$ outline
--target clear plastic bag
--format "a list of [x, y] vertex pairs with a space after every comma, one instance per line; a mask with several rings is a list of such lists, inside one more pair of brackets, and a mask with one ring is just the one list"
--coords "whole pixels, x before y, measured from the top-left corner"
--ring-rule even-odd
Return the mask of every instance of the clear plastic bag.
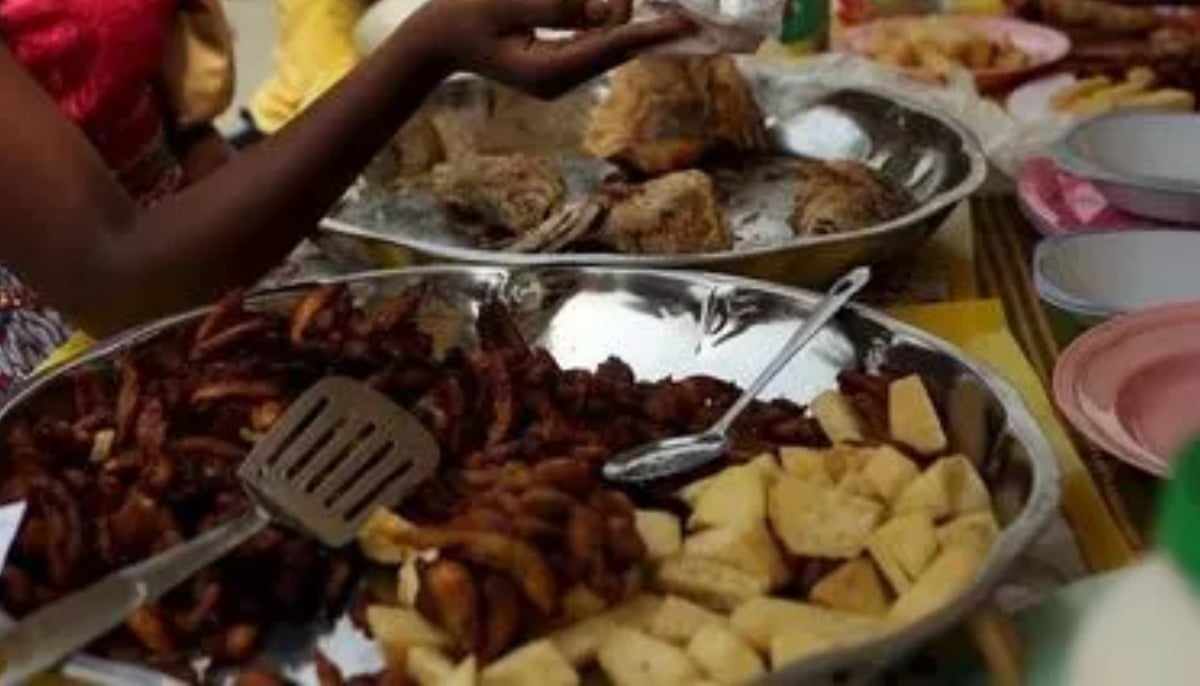
[[658, 53], [699, 55], [727, 53], [752, 53], [768, 38], [777, 38], [780, 33], [787, 0], [644, 0], [636, 6], [635, 20], [655, 17], [667, 13], [684, 14], [701, 28], [697, 33], [685, 39], [660, 48]]

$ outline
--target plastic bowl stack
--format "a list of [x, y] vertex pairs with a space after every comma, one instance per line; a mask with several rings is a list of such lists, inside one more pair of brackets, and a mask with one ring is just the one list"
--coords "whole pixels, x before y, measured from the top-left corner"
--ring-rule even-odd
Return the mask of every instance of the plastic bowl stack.
[[[1145, 471], [1160, 475], [1168, 473], [1170, 457], [1200, 432], [1200, 229], [1200, 115], [1135, 112], [1107, 115], [1080, 124], [1053, 148], [1050, 161], [1063, 173], [1088, 184], [1083, 190], [1094, 193], [1121, 215], [1139, 218], [1137, 229], [1095, 231], [1096, 227], [1066, 228], [1040, 243], [1032, 267], [1039, 295], [1055, 309], [1068, 313], [1081, 326], [1097, 325], [1076, 339], [1060, 358], [1055, 370], [1054, 393], [1056, 403], [1075, 428], [1108, 452]], [[1089, 198], [1075, 187], [1075, 207]]]

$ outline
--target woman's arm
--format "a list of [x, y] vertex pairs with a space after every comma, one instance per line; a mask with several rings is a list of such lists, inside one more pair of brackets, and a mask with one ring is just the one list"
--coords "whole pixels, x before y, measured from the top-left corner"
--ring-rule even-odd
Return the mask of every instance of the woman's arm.
[[191, 129], [185, 133], [169, 136], [171, 149], [176, 151], [182, 168], [186, 185], [192, 185], [211, 174], [229, 162], [234, 155], [234, 148], [212, 124], [205, 124]]
[[[471, 70], [543, 96], [554, 95], [631, 57], [639, 51], [688, 31], [681, 19], [628, 25], [629, 0], [435, 0], [398, 29], [388, 42], [287, 128], [175, 197], [140, 213], [87, 141], [6, 49], [0, 51], [0, 261], [14, 270], [51, 305], [62, 310], [91, 332], [103, 333], [172, 310], [209, 301], [230, 287], [251, 283], [286, 256], [443, 77], [454, 70]], [[534, 27], [583, 28], [578, 38], [561, 44], [535, 40]]]

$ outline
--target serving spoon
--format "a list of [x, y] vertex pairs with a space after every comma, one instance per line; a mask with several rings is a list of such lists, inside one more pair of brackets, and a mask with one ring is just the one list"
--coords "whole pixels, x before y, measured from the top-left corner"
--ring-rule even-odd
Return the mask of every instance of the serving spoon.
[[644, 485], [650, 482], [683, 474], [721, 458], [727, 451], [730, 441], [729, 433], [736, 420], [778, 374], [870, 279], [870, 268], [861, 265], [841, 277], [829, 290], [813, 312], [721, 418], [702, 433], [658, 440], [624, 452], [609, 460], [603, 467], [603, 477], [614, 482], [633, 485]]

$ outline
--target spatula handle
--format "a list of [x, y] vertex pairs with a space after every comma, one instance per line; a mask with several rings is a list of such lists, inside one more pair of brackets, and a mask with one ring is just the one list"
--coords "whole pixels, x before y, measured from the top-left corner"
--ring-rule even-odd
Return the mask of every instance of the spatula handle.
[[0, 636], [0, 685], [19, 684], [56, 664], [118, 626], [143, 604], [154, 600], [226, 554], [265, 528], [271, 518], [257, 507], [249, 513], [203, 533], [187, 543], [177, 546], [135, 565], [117, 571], [84, 589], [44, 607], [23, 619]]

